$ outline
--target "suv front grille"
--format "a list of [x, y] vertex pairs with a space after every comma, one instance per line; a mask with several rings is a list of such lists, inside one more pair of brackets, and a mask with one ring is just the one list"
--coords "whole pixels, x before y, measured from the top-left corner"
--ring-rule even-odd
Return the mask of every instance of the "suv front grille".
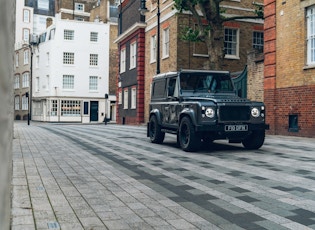
[[250, 108], [247, 106], [223, 106], [219, 107], [219, 120], [222, 121], [248, 121], [250, 118]]

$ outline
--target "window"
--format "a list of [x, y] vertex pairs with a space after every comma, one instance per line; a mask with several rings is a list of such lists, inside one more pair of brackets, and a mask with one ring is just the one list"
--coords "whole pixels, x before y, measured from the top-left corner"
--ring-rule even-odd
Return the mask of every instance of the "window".
[[81, 105], [80, 101], [76, 100], [61, 100], [61, 116], [80, 116], [81, 110]]
[[18, 75], [17, 74], [14, 78], [14, 89], [19, 89], [20, 87], [20, 76]]
[[89, 90], [98, 90], [98, 77], [96, 76], [90, 76], [89, 79]]
[[24, 53], [24, 65], [30, 64], [29, 63], [29, 50], [25, 50]]
[[90, 41], [93, 42], [97, 42], [98, 40], [98, 33], [96, 32], [91, 32], [90, 35]]
[[135, 42], [131, 44], [130, 45], [130, 69], [132, 69], [136, 67], [136, 53], [137, 55], [136, 51], [137, 53], [136, 49], [137, 43]]
[[124, 109], [128, 109], [128, 89], [125, 89], [124, 92], [124, 103], [123, 107]]
[[119, 91], [118, 100], [118, 104], [122, 104], [122, 91]]
[[66, 30], [65, 28], [64, 33], [64, 40], [74, 40], [74, 30]]
[[36, 77], [35, 82], [35, 92], [39, 92], [40, 90], [40, 81], [39, 77]]
[[20, 108], [20, 97], [19, 96], [15, 96], [14, 102], [15, 104], [15, 108], [14, 106], [15, 110], [19, 110]]
[[28, 43], [30, 35], [30, 33], [29, 29], [24, 28], [23, 31], [23, 40]]
[[25, 72], [27, 73], [23, 73], [22, 78], [22, 87], [24, 88], [29, 87], [29, 72]]
[[38, 0], [37, 5], [38, 3], [38, 8], [41, 9], [45, 10], [49, 10], [49, 0]]
[[163, 58], [165, 58], [169, 56], [169, 28], [167, 28], [163, 30], [163, 51], [162, 49], [163, 53]]
[[315, 63], [315, 5], [308, 8], [307, 9], [307, 64], [312, 65], [314, 65]]
[[51, 103], [51, 114], [49, 115], [53, 116], [57, 116], [57, 100], [52, 100]]
[[19, 53], [16, 53], [15, 58], [15, 64], [17, 68], [19, 65]]
[[90, 66], [97, 66], [98, 64], [98, 54], [90, 54]]
[[63, 55], [63, 64], [74, 64], [74, 53], [66, 52], [64, 52]]
[[23, 11], [23, 22], [28, 23], [30, 22], [30, 11], [25, 9]]
[[98, 54], [90, 54], [90, 66], [98, 66]]
[[121, 50], [120, 61], [120, 73], [122, 73], [126, 71], [126, 50], [125, 48]]
[[55, 29], [51, 29], [49, 35], [49, 40], [54, 40], [55, 36]]
[[264, 34], [263, 32], [255, 31], [253, 33], [253, 44], [252, 44], [254, 49], [263, 50], [264, 44]]
[[25, 96], [27, 95], [23, 95], [22, 98], [22, 110], [28, 110], [28, 97]]
[[227, 58], [238, 58], [238, 29], [225, 28], [225, 40], [224, 40], [225, 56]]
[[79, 16], [75, 16], [75, 20], [78, 21], [84, 21], [84, 18]]
[[156, 47], [157, 43], [156, 45], [157, 41], [156, 40], [156, 35], [155, 35], [151, 37], [150, 52], [150, 62], [155, 62], [156, 60], [157, 52]]
[[89, 102], [85, 101], [84, 104], [83, 114], [86, 115], [90, 114], [89, 113]]
[[63, 75], [63, 89], [74, 89], [74, 75]]
[[40, 34], [39, 37], [39, 42], [41, 43], [43, 43], [47, 40], [46, 39], [47, 32]]
[[75, 10], [78, 11], [84, 11], [84, 4], [79, 3], [75, 3]]
[[136, 109], [136, 88], [132, 88], [131, 95], [131, 109]]

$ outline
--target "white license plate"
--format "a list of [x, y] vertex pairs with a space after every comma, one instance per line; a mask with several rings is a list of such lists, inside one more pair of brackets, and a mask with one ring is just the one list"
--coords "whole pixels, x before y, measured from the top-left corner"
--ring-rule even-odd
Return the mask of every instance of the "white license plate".
[[225, 131], [229, 132], [240, 131], [248, 131], [248, 126], [246, 125], [225, 125]]

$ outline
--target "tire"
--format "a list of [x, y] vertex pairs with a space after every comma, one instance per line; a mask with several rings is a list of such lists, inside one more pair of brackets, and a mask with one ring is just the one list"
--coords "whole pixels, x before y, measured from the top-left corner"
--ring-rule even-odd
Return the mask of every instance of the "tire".
[[156, 143], [158, 144], [163, 143], [165, 137], [165, 133], [161, 131], [161, 127], [158, 123], [157, 119], [155, 115], [152, 115], [149, 122], [149, 136], [152, 143]]
[[265, 131], [263, 130], [261, 131], [253, 131], [253, 133], [252, 134], [242, 141], [243, 146], [247, 149], [253, 150], [258, 149], [264, 144], [265, 136]]
[[181, 120], [178, 133], [178, 139], [180, 146], [184, 151], [189, 152], [193, 152], [199, 150], [201, 143], [200, 133], [195, 132], [194, 127], [190, 119], [191, 118], [185, 117]]

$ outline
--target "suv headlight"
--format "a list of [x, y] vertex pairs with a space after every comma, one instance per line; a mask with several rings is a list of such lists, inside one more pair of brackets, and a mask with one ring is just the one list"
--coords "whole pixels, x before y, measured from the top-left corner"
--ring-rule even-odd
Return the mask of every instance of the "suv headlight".
[[213, 108], [207, 108], [205, 111], [205, 115], [210, 118], [213, 118], [215, 116], [215, 112]]
[[255, 107], [251, 109], [251, 115], [256, 118], [260, 116], [260, 112], [258, 108]]

